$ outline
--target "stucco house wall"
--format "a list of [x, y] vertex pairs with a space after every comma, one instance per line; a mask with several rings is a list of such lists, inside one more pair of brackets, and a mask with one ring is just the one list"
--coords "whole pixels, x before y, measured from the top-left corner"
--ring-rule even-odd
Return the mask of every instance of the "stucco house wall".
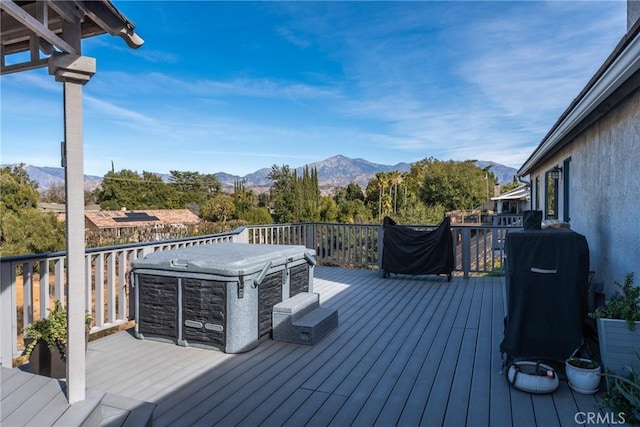
[[595, 281], [605, 284], [605, 290], [609, 295], [616, 291], [614, 281], [622, 283], [627, 272], [636, 272], [636, 283], [640, 283], [640, 178], [637, 174], [640, 170], [640, 90], [637, 90], [597, 121], [552, 157], [531, 171], [532, 183], [539, 176], [540, 190], [536, 197], [542, 211], [545, 207], [545, 172], [556, 166], [563, 166], [565, 159], [570, 157], [569, 182], [569, 218], [564, 218], [564, 182], [567, 178], [566, 170], [559, 176], [559, 220], [569, 222], [572, 229], [586, 236], [590, 251], [590, 269], [596, 272]]
[[[529, 177], [531, 184], [531, 208], [543, 210], [543, 218], [553, 218], [569, 224], [570, 228], [586, 237], [590, 251], [590, 270], [595, 272], [595, 283], [603, 283], [605, 292], [610, 296], [618, 290], [614, 282], [622, 283], [627, 274], [633, 272], [636, 277], [635, 285], [640, 287], [640, 158], [640, 0], [627, 0], [628, 17], [627, 31], [613, 51], [581, 92], [572, 102], [518, 171], [519, 177]], [[547, 183], [554, 183], [556, 179], [551, 175], [557, 175], [556, 209], [547, 197]]]

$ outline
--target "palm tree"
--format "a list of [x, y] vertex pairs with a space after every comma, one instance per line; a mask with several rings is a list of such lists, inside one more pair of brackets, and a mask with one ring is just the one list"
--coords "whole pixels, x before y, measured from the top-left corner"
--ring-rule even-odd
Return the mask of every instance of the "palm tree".
[[385, 188], [388, 183], [388, 178], [384, 172], [380, 172], [375, 174], [378, 185], [379, 203], [378, 217], [378, 221], [382, 220], [381, 219], [382, 213], [382, 196]]
[[389, 173], [390, 189], [390, 197], [391, 195], [391, 186], [393, 186], [393, 212], [397, 214], [397, 194], [398, 186], [402, 181], [402, 177], [400, 173], [396, 170]]

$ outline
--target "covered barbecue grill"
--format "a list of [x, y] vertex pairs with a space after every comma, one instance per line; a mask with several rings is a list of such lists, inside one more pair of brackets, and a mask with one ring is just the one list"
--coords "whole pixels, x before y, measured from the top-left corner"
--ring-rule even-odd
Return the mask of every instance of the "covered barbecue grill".
[[385, 217], [383, 223], [383, 243], [382, 268], [384, 277], [388, 277], [389, 273], [418, 275], [437, 274], [446, 274], [450, 282], [454, 264], [453, 241], [450, 226], [450, 218], [446, 217], [438, 227], [431, 231], [418, 230], [413, 227], [397, 225], [391, 218]]
[[564, 360], [583, 344], [583, 323], [586, 316], [586, 310], [589, 264], [589, 255], [587, 241], [583, 235], [567, 229], [552, 229], [536, 230], [510, 230], [506, 237], [506, 273], [505, 277], [507, 309], [504, 338], [500, 346], [501, 351], [513, 359], [538, 358], [548, 360]]

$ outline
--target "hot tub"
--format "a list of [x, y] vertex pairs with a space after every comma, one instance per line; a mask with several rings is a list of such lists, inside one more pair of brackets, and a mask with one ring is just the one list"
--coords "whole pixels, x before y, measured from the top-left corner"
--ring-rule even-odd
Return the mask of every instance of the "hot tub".
[[245, 352], [256, 347], [260, 341], [270, 337], [272, 329], [272, 306], [299, 293], [313, 291], [313, 271], [315, 263], [315, 251], [296, 245], [260, 245], [237, 243], [221, 243], [217, 244], [196, 246], [147, 254], [143, 259], [132, 262], [131, 277], [133, 303], [136, 321], [135, 334], [137, 338], [172, 342], [179, 345], [212, 348], [229, 353]]

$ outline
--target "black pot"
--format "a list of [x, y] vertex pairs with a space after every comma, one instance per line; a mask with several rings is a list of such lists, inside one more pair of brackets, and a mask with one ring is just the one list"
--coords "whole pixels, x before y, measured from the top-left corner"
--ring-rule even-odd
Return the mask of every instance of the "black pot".
[[[40, 339], [29, 356], [30, 371], [35, 374], [60, 379], [66, 378], [66, 353], [65, 355], [66, 347], [61, 350], [55, 346], [53, 352], [49, 350], [46, 342]], [[27, 346], [31, 342], [31, 338], [25, 336], [25, 343]]]

